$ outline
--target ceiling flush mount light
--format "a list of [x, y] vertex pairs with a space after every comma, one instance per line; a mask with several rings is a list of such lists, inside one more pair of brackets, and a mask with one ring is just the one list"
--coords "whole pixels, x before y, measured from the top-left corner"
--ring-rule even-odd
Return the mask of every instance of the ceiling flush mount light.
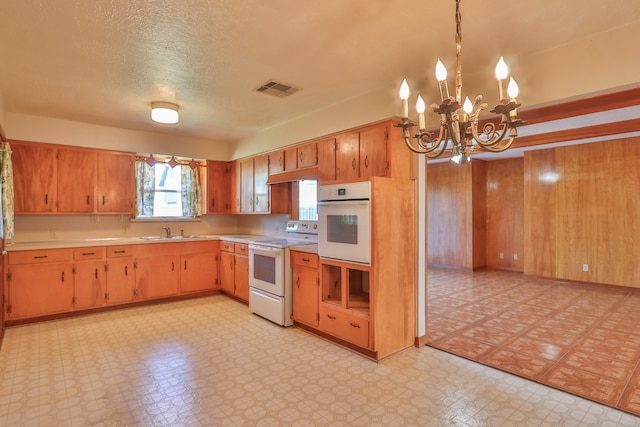
[[518, 87], [514, 79], [510, 78], [507, 86], [506, 96], [504, 87], [508, 74], [508, 69], [502, 57], [496, 68], [496, 76], [498, 80], [499, 103], [491, 112], [502, 116], [500, 127], [488, 120], [479, 131], [478, 120], [481, 110], [488, 107], [479, 94], [473, 104], [468, 97], [462, 103], [461, 42], [461, 23], [460, 0], [456, 0], [456, 57], [455, 96], [450, 96], [447, 81], [447, 70], [438, 58], [436, 66], [436, 78], [438, 82], [442, 101], [440, 105], [432, 104], [431, 108], [439, 115], [440, 126], [438, 135], [426, 131], [425, 116], [425, 102], [419, 95], [416, 104], [419, 132], [411, 137], [410, 129], [417, 124], [408, 119], [408, 109], [409, 87], [405, 78], [400, 89], [400, 97], [402, 101], [402, 123], [395, 125], [403, 129], [403, 137], [408, 148], [417, 153], [424, 154], [431, 159], [439, 157], [444, 153], [447, 147], [451, 147], [451, 160], [458, 164], [469, 163], [471, 152], [477, 148], [492, 152], [499, 152], [507, 150], [517, 136], [517, 127], [525, 123], [517, 117], [517, 108], [521, 105], [517, 103]]
[[151, 105], [152, 108], [151, 113], [151, 119], [157, 123], [168, 124], [176, 124], [179, 120], [178, 105], [172, 103], [166, 102], [153, 102]]

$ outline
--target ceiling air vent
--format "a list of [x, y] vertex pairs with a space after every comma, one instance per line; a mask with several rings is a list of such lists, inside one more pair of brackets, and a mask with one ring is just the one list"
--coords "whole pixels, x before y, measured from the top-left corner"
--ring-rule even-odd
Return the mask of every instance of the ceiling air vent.
[[269, 81], [265, 83], [254, 89], [254, 91], [282, 98], [286, 97], [295, 93], [302, 89], [287, 84], [273, 81]]

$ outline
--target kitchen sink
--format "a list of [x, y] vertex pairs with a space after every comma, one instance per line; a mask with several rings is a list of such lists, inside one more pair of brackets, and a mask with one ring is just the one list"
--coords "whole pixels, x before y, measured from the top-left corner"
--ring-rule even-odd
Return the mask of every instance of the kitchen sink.
[[180, 240], [185, 239], [206, 238], [211, 236], [201, 235], [177, 235], [169, 237], [165, 236], [148, 236], [140, 237], [140, 239], [147, 240]]

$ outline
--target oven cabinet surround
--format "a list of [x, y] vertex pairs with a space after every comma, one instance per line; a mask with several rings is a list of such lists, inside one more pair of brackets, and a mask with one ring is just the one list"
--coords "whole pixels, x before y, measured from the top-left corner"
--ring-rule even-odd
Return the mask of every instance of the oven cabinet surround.
[[[299, 292], [295, 282], [295, 271], [301, 271], [303, 267], [294, 265], [294, 319], [297, 325], [323, 336], [375, 360], [380, 360], [406, 348], [414, 345], [416, 333], [416, 315], [417, 263], [415, 201], [415, 180], [371, 177], [371, 265], [366, 265], [319, 258], [319, 285], [314, 293], [310, 286]], [[314, 279], [310, 272], [308, 277], [300, 275], [308, 286]], [[312, 320], [315, 313], [319, 313], [317, 324]]]
[[290, 253], [293, 278], [292, 284], [293, 290], [293, 320], [315, 328], [318, 328], [319, 316], [319, 299], [320, 295], [319, 290], [320, 283], [319, 276], [319, 258], [317, 254], [292, 250]]
[[391, 120], [383, 122], [374, 124], [324, 138], [317, 142], [318, 158], [318, 179], [321, 184], [337, 182], [348, 182], [368, 179], [375, 176], [380, 176], [410, 179], [412, 171], [412, 156], [401, 137], [401, 131], [392, 126], [398, 122]]
[[216, 289], [218, 241], [150, 244], [15, 251], [9, 252], [5, 259], [6, 280], [5, 285], [7, 320], [28, 319], [93, 309], [105, 306], [115, 306], [129, 303], [174, 296], [209, 292]]
[[248, 303], [249, 296], [248, 245], [243, 243], [236, 243], [229, 241], [220, 241], [220, 290], [229, 295], [246, 303]]
[[14, 177], [15, 214], [62, 213], [133, 213], [135, 196], [134, 169], [134, 153], [119, 152], [22, 141], [10, 141], [13, 153], [12, 158]]

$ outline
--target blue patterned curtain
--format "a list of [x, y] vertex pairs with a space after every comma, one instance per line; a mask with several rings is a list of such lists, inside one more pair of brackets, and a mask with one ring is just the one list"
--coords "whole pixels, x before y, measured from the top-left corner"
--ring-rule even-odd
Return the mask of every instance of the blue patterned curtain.
[[153, 215], [155, 191], [155, 168], [143, 161], [136, 161], [136, 177], [137, 189], [136, 193], [137, 201], [137, 205], [136, 216], [152, 217]]
[[3, 142], [0, 146], [0, 176], [1, 180], [0, 191], [1, 206], [0, 225], [0, 238], [9, 239], [13, 237], [14, 233], [14, 201], [13, 178], [13, 174], [11, 156], [12, 152], [9, 143]]
[[202, 204], [201, 189], [198, 168], [197, 166], [193, 168], [182, 164], [181, 169], [182, 204], [183, 216], [188, 217], [196, 217], [202, 215]]

